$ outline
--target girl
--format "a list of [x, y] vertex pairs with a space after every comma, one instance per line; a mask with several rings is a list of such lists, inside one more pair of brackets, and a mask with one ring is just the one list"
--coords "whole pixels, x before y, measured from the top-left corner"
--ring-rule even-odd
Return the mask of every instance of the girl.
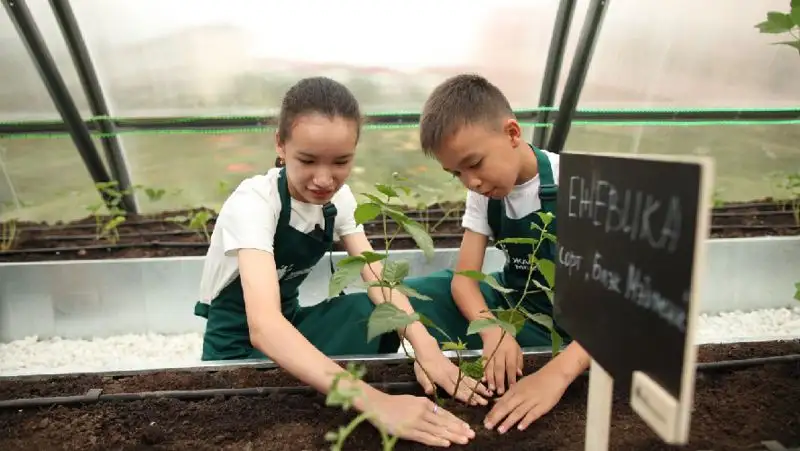
[[[385, 301], [379, 287], [368, 292], [343, 295], [306, 308], [298, 305], [299, 286], [336, 240], [340, 239], [350, 256], [372, 250], [362, 228], [354, 220], [356, 200], [345, 182], [351, 170], [360, 133], [361, 117], [357, 101], [346, 87], [328, 78], [316, 77], [301, 80], [284, 95], [275, 142], [281, 166], [242, 182], [221, 208], [206, 256], [201, 285], [201, 301], [196, 304], [195, 314], [207, 318], [202, 360], [269, 358], [300, 380], [326, 394], [342, 368], [327, 356], [397, 352], [400, 342], [399, 331], [367, 343], [367, 320], [376, 303]], [[447, 446], [451, 443], [466, 443], [474, 434], [467, 424], [423, 397], [387, 395], [360, 381], [357, 385], [366, 396], [354, 405], [359, 411], [369, 407], [379, 422], [398, 436], [434, 446]], [[419, 321], [407, 328], [406, 335], [420, 364], [427, 370], [433, 382], [453, 394], [458, 368], [440, 352], [437, 342]], [[399, 308], [413, 312], [408, 299], [394, 291], [391, 298]], [[375, 280], [372, 271], [381, 274], [381, 264], [375, 263], [361, 273], [365, 281]], [[471, 379], [468, 384], [478, 388], [478, 394], [489, 395], [484, 387]], [[466, 388], [455, 396], [463, 400], [469, 399], [470, 389]], [[432, 386], [418, 370], [418, 378], [428, 390]], [[481, 404], [487, 403], [483, 397], [475, 396]]]

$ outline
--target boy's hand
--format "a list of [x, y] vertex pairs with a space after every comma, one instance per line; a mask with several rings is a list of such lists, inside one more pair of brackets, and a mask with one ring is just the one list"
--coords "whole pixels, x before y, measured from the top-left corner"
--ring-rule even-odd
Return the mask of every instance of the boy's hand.
[[523, 358], [522, 351], [514, 337], [507, 333], [503, 334], [499, 327], [491, 327], [480, 332], [483, 342], [483, 357], [491, 360], [485, 363], [484, 381], [488, 383], [488, 388], [499, 395], [503, 395], [506, 389], [505, 384], [507, 378], [509, 388], [517, 382], [517, 376], [522, 376]]
[[551, 410], [561, 398], [569, 383], [562, 373], [550, 366], [545, 366], [540, 370], [521, 379], [517, 384], [513, 385], [505, 395], [497, 401], [484, 420], [485, 428], [490, 429], [499, 424], [498, 431], [502, 434], [519, 422], [518, 429], [523, 430], [536, 420]]

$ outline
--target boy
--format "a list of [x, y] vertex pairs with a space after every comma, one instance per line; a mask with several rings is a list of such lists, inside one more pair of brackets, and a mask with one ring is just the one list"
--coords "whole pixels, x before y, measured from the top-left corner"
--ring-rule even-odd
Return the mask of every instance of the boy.
[[[555, 214], [559, 161], [559, 155], [534, 148], [524, 141], [520, 127], [507, 100], [497, 87], [478, 75], [458, 75], [445, 81], [435, 89], [426, 101], [420, 122], [420, 138], [423, 151], [438, 160], [443, 169], [453, 174], [469, 189], [462, 225], [464, 230], [456, 271], [481, 270], [488, 240], [529, 237], [539, 239], [540, 231], [531, 228], [531, 222], [543, 225], [537, 213], [543, 211]], [[571, 342], [562, 353], [536, 372], [516, 381], [521, 372], [522, 356], [520, 347], [549, 346], [551, 342], [548, 329], [527, 320], [525, 326], [516, 338], [506, 334], [492, 360], [486, 365], [485, 378], [490, 388], [502, 396], [487, 415], [484, 426], [503, 433], [518, 423], [518, 429], [524, 429], [556, 404], [569, 384], [589, 366], [590, 358], [576, 342]], [[486, 285], [448, 270], [409, 282], [416, 288], [434, 298], [433, 303], [414, 302], [415, 310], [428, 316], [454, 339], [461, 338], [472, 349], [481, 348], [487, 358], [496, 347], [501, 335], [498, 327], [482, 330], [479, 341], [474, 335], [466, 336], [467, 324], [476, 319], [495, 316], [488, 309], [509, 306], [506, 298]], [[528, 256], [532, 250], [531, 245], [505, 245], [506, 265], [495, 277], [502, 286], [516, 290], [507, 296], [515, 304], [524, 291], [529, 272]], [[522, 305], [530, 312], [552, 316], [552, 306], [543, 292], [527, 296]], [[554, 246], [541, 245], [537, 257], [554, 261]], [[546, 229], [555, 236], [556, 217]], [[450, 293], [444, 293], [446, 287], [451, 289], [454, 302], [449, 305]], [[557, 329], [567, 343], [570, 339], [563, 330]], [[441, 334], [432, 330], [439, 340], [445, 340]], [[537, 270], [534, 277], [544, 282]], [[504, 390], [507, 376], [510, 389]]]

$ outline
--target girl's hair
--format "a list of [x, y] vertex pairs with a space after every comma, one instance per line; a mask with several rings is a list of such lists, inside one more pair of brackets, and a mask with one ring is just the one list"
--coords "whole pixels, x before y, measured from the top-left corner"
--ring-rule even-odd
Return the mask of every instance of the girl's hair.
[[301, 79], [286, 92], [282, 102], [278, 126], [278, 140], [281, 145], [291, 138], [292, 127], [297, 117], [309, 113], [316, 113], [324, 115], [330, 118], [341, 117], [356, 122], [358, 129], [357, 140], [360, 135], [362, 120], [359, 104], [352, 92], [344, 85], [332, 79], [325, 77], [312, 77]]

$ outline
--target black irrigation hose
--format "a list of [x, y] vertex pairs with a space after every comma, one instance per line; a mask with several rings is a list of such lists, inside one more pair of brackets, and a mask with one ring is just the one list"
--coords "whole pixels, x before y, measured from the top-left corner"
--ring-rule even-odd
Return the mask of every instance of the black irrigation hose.
[[[281, 394], [292, 394], [315, 395], [319, 393], [310, 386], [291, 386], [289, 387], [263, 387], [220, 389], [176, 390], [143, 392], [108, 394], [102, 394], [102, 389], [90, 389], [85, 395], [50, 397], [28, 398], [22, 398], [0, 401], [0, 410], [7, 409], [18, 409], [44, 407], [59, 405], [92, 404], [102, 401], [135, 401], [149, 399], [159, 399], [168, 398], [182, 400], [198, 400], [219, 397], [242, 396], [261, 396]], [[752, 358], [748, 359], [696, 363], [697, 372], [712, 372], [716, 371], [740, 369], [771, 364], [792, 363], [800, 363], [800, 353], [780, 356]], [[421, 394], [421, 388], [416, 380], [407, 382], [379, 383], [369, 383], [374, 387], [385, 392], [400, 394]], [[581, 376], [586, 377], [590, 373], [586, 371]]]

